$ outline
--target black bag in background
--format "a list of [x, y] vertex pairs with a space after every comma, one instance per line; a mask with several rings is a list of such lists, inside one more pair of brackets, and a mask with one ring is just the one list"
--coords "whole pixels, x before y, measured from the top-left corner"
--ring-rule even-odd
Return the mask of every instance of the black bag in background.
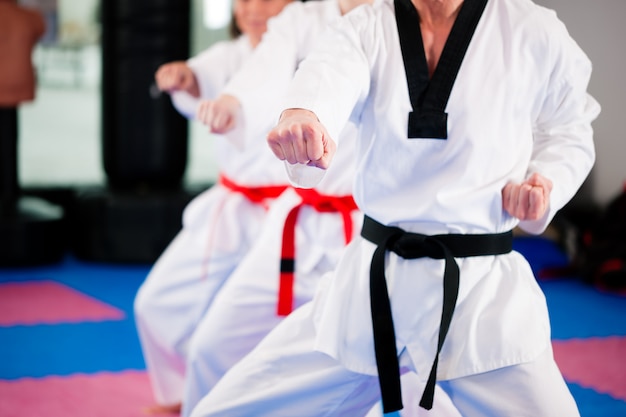
[[582, 234], [581, 242], [573, 260], [574, 269], [584, 281], [605, 290], [618, 291], [626, 290], [626, 183], [622, 192], [612, 199], [590, 228]]

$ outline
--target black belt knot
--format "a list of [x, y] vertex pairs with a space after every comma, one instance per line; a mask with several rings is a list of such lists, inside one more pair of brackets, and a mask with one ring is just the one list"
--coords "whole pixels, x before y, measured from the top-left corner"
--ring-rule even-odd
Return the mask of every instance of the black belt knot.
[[402, 409], [399, 363], [397, 355], [395, 333], [384, 271], [385, 265], [385, 253], [389, 250], [406, 259], [414, 259], [426, 257], [436, 259], [446, 259], [443, 279], [443, 305], [436, 353], [420, 404], [424, 409], [431, 409], [433, 404], [439, 355], [450, 326], [458, 295], [460, 276], [455, 257], [483, 256], [509, 253], [512, 249], [512, 232], [493, 234], [466, 235], [458, 234], [429, 235], [407, 232], [400, 228], [383, 225], [365, 215], [361, 236], [378, 246], [372, 257], [370, 272], [370, 298], [375, 352], [384, 412], [388, 413]]
[[445, 250], [441, 243], [434, 238], [420, 234], [406, 232], [392, 241], [388, 249], [405, 259], [414, 259], [426, 257], [437, 259], [441, 259], [445, 258]]

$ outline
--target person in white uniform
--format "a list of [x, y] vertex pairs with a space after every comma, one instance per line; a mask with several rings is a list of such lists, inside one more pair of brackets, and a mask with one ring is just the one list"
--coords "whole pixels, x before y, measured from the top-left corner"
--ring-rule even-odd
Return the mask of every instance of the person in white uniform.
[[[337, 163], [315, 189], [289, 189], [273, 203], [263, 229], [253, 247], [222, 289], [198, 327], [189, 351], [189, 370], [182, 416], [189, 416], [194, 404], [206, 395], [228, 369], [246, 354], [279, 322], [295, 308], [311, 299], [321, 276], [334, 268], [344, 247], [361, 230], [362, 216], [352, 198], [352, 185], [355, 171], [354, 146], [356, 127], [352, 124], [345, 127], [342, 133], [346, 138], [337, 156]], [[273, 124], [279, 107], [279, 97], [285, 92], [297, 66], [312, 47], [313, 42], [330, 21], [365, 0], [353, 4], [343, 0], [330, 0], [289, 4], [282, 13], [270, 20], [262, 41], [243, 67], [228, 83], [217, 100], [204, 100], [199, 104], [197, 117], [215, 133], [248, 132], [252, 114], [256, 120], [264, 116]], [[267, 149], [266, 138], [251, 137]], [[275, 97], [269, 103], [266, 97]]]
[[526, 259], [512, 248], [512, 229], [517, 226], [530, 233], [542, 233], [558, 210], [572, 198], [592, 168], [595, 159], [592, 125], [601, 108], [587, 92], [592, 64], [552, 11], [525, 0], [376, 0], [372, 6], [361, 6], [334, 23], [296, 73], [277, 126], [267, 139], [278, 158], [313, 171], [332, 166], [338, 132], [350, 118], [359, 124], [356, 177], [353, 195], [365, 218], [361, 236], [351, 241], [334, 272], [325, 276], [312, 302], [300, 307], [277, 326], [254, 350], [228, 372], [196, 408], [191, 417], [242, 416], [360, 416], [382, 397], [385, 413], [403, 408], [398, 374], [410, 371], [418, 376], [424, 390], [415, 395], [426, 410], [432, 406], [435, 380], [441, 385], [464, 417], [485, 416], [559, 417], [580, 415], [554, 360], [546, 301]]
[[[340, 134], [342, 139], [333, 166], [313, 189], [294, 188], [283, 193], [274, 203], [258, 239], [248, 255], [226, 283], [199, 326], [189, 352], [190, 366], [182, 417], [187, 417], [191, 412], [190, 407], [206, 395], [223, 375], [294, 309], [311, 300], [323, 274], [334, 269], [345, 246], [360, 230], [363, 216], [357, 209], [352, 197], [355, 168], [355, 142], [357, 131], [354, 123], [347, 123]], [[297, 68], [328, 24], [360, 4], [371, 1], [329, 0], [290, 4], [276, 17], [271, 19], [262, 41], [244, 66], [229, 82], [218, 99], [203, 101], [199, 106], [197, 118], [209, 126], [213, 132], [225, 133], [235, 129], [246, 131], [246, 122], [253, 113], [258, 118], [262, 113], [274, 120], [280, 104], [278, 98], [284, 94]], [[458, 416], [443, 392], [437, 407], [440, 416]], [[296, 178], [301, 179], [298, 166], [289, 171]], [[423, 411], [404, 412], [402, 416], [423, 415]], [[260, 97], [273, 97], [259, 109]], [[380, 414], [380, 410], [374, 406], [371, 416]]]
[[[139, 290], [134, 303], [135, 317], [142, 349], [157, 405], [148, 408], [148, 413], [165, 413], [180, 410], [183, 393], [188, 346], [198, 323], [222, 285], [244, 256], [256, 238], [272, 201], [288, 187], [288, 181], [282, 165], [267, 148], [252, 141], [246, 142], [234, 132], [230, 136], [215, 137], [216, 159], [220, 177], [216, 184], [193, 199], [184, 210], [182, 228], [157, 261]], [[172, 62], [162, 65], [155, 74], [156, 85], [163, 91], [170, 93], [174, 105], [181, 114], [193, 119], [200, 99], [217, 97], [224, 85], [243, 64], [258, 44], [266, 28], [267, 20], [281, 11], [290, 0], [236, 0], [234, 4], [233, 39], [219, 42], [185, 62]], [[266, 121], [265, 125], [257, 123], [251, 132], [262, 142], [272, 124]]]

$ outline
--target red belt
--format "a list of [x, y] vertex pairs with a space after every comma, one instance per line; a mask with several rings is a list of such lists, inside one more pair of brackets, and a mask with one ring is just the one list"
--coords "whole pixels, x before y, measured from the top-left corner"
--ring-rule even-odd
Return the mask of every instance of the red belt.
[[[219, 184], [220, 184], [233, 192], [240, 193], [246, 197], [251, 203], [262, 205], [266, 210], [268, 207], [268, 200], [272, 200], [276, 198], [285, 190], [290, 187], [287, 185], [267, 186], [253, 187], [248, 187], [237, 184], [222, 174], [219, 175]], [[208, 264], [213, 245], [213, 240], [215, 237], [215, 233], [211, 233], [208, 239], [206, 247], [206, 255], [203, 261], [202, 270], [202, 276], [205, 277], [208, 272]], [[225, 201], [223, 200], [216, 210], [214, 217], [214, 222], [218, 221], [224, 205]]]
[[343, 196], [337, 196], [323, 195], [312, 189], [308, 189], [294, 188], [302, 200], [300, 204], [296, 206], [289, 212], [284, 225], [281, 256], [280, 267], [280, 278], [277, 311], [277, 315], [286, 316], [293, 310], [293, 294], [295, 263], [295, 229], [297, 217], [301, 208], [306, 205], [312, 207], [319, 212], [334, 212], [339, 213], [343, 217], [345, 241], [347, 245], [352, 238], [353, 228], [351, 213], [358, 208], [351, 195]]
[[243, 194], [247, 199], [254, 203], [260, 204], [265, 202], [268, 199], [275, 199], [290, 186], [286, 185], [266, 186], [251, 187], [245, 186], [237, 184], [222, 174], [220, 174], [219, 183], [229, 189], [229, 190]]

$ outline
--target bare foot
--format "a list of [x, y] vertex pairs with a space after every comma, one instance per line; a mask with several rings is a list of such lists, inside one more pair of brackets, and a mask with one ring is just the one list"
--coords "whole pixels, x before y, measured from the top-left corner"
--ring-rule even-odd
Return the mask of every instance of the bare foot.
[[158, 404], [143, 408], [143, 413], [146, 415], [151, 415], [155, 416], [162, 415], [179, 415], [181, 411], [181, 407], [182, 407], [181, 403], [175, 403], [177, 404], [163, 405]]

